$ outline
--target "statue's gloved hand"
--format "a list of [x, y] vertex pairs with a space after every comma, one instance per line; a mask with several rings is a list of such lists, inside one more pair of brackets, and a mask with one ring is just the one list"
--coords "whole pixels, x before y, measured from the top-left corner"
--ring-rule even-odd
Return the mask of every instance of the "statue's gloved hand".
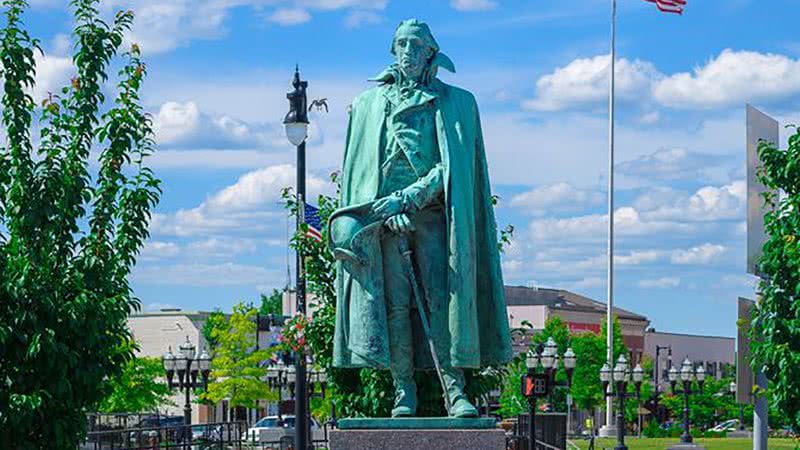
[[372, 205], [372, 213], [380, 218], [386, 219], [404, 212], [404, 203], [402, 195], [396, 193], [379, 199]]
[[412, 222], [406, 214], [398, 214], [391, 217], [385, 221], [385, 225], [394, 233], [402, 234], [409, 233], [415, 231], [415, 228]]

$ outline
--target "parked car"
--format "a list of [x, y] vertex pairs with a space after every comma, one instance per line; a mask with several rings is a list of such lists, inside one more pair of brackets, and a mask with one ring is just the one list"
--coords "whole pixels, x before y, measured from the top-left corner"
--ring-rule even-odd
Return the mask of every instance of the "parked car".
[[730, 432], [738, 430], [739, 423], [739, 419], [731, 419], [722, 422], [711, 428], [706, 431], [719, 432]]
[[[251, 427], [247, 431], [242, 438], [244, 441], [263, 443], [270, 442], [279, 442], [283, 436], [294, 436], [295, 419], [295, 415], [285, 415], [281, 416], [268, 416], [259, 420]], [[321, 434], [322, 430], [320, 425], [313, 417], [310, 424], [312, 439], [321, 439]]]

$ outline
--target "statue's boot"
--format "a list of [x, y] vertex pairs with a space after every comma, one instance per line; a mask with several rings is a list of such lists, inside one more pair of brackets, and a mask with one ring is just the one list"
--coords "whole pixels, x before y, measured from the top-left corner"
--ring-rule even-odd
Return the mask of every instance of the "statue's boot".
[[450, 416], [463, 418], [470, 417], [478, 417], [478, 410], [469, 401], [464, 391], [465, 381], [462, 369], [454, 368], [443, 368], [443, 376], [447, 390], [446, 394], [450, 401], [451, 407]]
[[392, 417], [412, 417], [416, 415], [417, 405], [417, 390], [413, 378], [409, 380], [394, 380], [395, 390], [395, 399], [394, 406], [391, 413]]
[[[390, 349], [391, 356], [390, 363], [390, 369], [395, 390], [395, 402], [391, 413], [392, 417], [407, 417], [416, 415], [417, 407], [417, 389], [414, 379], [413, 350], [410, 321], [394, 320], [389, 319], [388, 323], [389, 327]], [[407, 310], [400, 317], [408, 318]]]

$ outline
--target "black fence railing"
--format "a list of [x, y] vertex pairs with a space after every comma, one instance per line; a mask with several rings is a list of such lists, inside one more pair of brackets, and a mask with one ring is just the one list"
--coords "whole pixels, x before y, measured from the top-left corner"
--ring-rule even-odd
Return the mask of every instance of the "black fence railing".
[[88, 433], [85, 442], [78, 447], [79, 450], [159, 450], [163, 449], [204, 450], [243, 450], [243, 436], [245, 436], [246, 426], [245, 422], [226, 422], [191, 425], [173, 425], [158, 427], [150, 427], [119, 429], [100, 431], [92, 431]]
[[[562, 413], [544, 413], [535, 415], [535, 421], [536, 445], [534, 450], [562, 450], [566, 449], [566, 415]], [[511, 433], [506, 438], [506, 446], [507, 450], [530, 450], [529, 429], [530, 417], [527, 413], [518, 416]]]

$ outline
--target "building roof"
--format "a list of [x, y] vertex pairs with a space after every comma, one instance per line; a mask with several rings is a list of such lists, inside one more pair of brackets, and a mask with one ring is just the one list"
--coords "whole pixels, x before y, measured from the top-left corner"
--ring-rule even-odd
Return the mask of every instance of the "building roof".
[[205, 318], [211, 313], [204, 311], [194, 311], [184, 310], [177, 308], [165, 308], [158, 311], [142, 311], [130, 314], [129, 318], [159, 317], [178, 316], [184, 316]]
[[[518, 286], [505, 286], [505, 297], [506, 305], [515, 306], [541, 305], [553, 309], [584, 312], [592, 312], [605, 314], [606, 304], [566, 290], [546, 288]], [[648, 321], [647, 317], [614, 306], [613, 313], [621, 319], [640, 321]]]

